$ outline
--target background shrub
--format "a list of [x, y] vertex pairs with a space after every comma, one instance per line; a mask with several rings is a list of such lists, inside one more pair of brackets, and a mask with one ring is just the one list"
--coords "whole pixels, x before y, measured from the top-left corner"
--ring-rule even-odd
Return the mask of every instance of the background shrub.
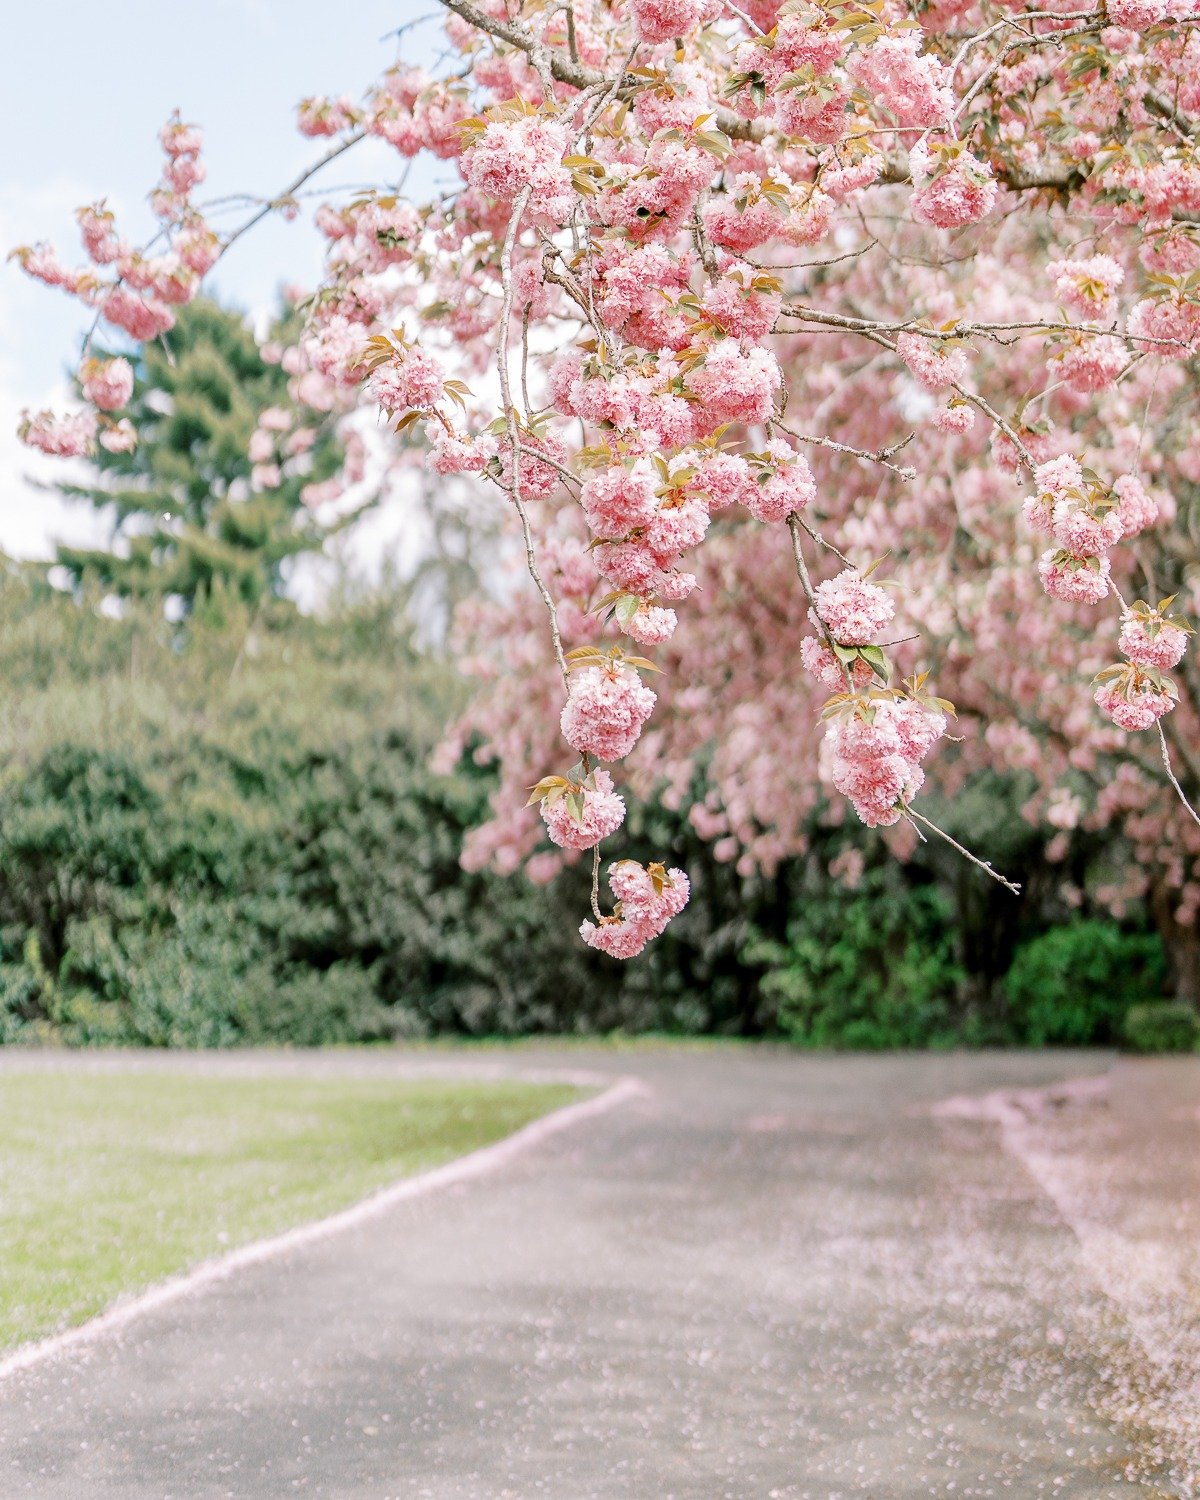
[[1070, 1045], [1115, 1044], [1121, 1040], [1124, 1018], [1131, 1005], [1161, 995], [1166, 972], [1161, 942], [1155, 935], [1123, 933], [1112, 921], [1085, 920], [1052, 929], [1019, 946], [1004, 983], [1013, 1025], [1019, 1040], [1038, 1046], [1049, 1043]]
[[1134, 1051], [1144, 1053], [1174, 1053], [1195, 1051], [1200, 1045], [1200, 1022], [1193, 1007], [1181, 1001], [1154, 1001], [1132, 1005], [1125, 1014], [1123, 1028], [1125, 1041]]

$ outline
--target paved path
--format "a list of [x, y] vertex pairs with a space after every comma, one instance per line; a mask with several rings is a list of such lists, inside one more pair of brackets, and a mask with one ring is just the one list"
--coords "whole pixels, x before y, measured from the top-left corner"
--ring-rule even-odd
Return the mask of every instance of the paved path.
[[[359, 1500], [533, 1500], [902, 1500], [920, 1496], [1112, 1497], [1197, 1495], [1186, 1453], [1179, 1383], [1200, 1375], [1184, 1353], [1153, 1347], [1174, 1316], [1200, 1329], [1195, 1241], [1178, 1238], [1199, 1224], [1200, 1064], [1121, 1065], [1099, 1055], [828, 1057], [739, 1049], [574, 1049], [146, 1062], [142, 1065], [450, 1071], [564, 1069], [638, 1077], [643, 1093], [543, 1141], [483, 1178], [396, 1206], [368, 1223], [246, 1270], [0, 1383], [0, 1496], [74, 1500], [255, 1500], [297, 1494]], [[1170, 1261], [1154, 1316], [1121, 1285], [1121, 1267], [1149, 1255]], [[1070, 1076], [1100, 1080], [1088, 1088], [1008, 1097]], [[1138, 1160], [1158, 1163], [1148, 1204], [1139, 1198]], [[1093, 1166], [1106, 1185], [1101, 1202], [1088, 1195]], [[1158, 1150], [1160, 1122], [1168, 1121], [1170, 1162]]]

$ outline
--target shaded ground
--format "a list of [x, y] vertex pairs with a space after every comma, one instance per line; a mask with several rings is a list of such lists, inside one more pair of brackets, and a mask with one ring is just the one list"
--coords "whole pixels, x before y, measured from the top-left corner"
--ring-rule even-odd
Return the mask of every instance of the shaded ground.
[[[541, 1068], [638, 1076], [643, 1095], [541, 1143], [487, 1177], [398, 1206], [370, 1223], [253, 1268], [0, 1385], [0, 1494], [57, 1497], [323, 1496], [591, 1500], [823, 1500], [923, 1496], [1184, 1496], [1198, 1493], [1187, 1473], [1186, 1382], [1194, 1378], [1200, 1069], [1195, 1062], [1120, 1064], [1098, 1055], [813, 1056], [761, 1049], [571, 1049], [282, 1058], [280, 1069], [524, 1073]], [[1010, 1097], [1072, 1076], [1101, 1080], [1087, 1088]], [[245, 1056], [193, 1064], [234, 1071], [270, 1065]], [[1132, 1285], [1112, 1268], [1142, 1266]]]

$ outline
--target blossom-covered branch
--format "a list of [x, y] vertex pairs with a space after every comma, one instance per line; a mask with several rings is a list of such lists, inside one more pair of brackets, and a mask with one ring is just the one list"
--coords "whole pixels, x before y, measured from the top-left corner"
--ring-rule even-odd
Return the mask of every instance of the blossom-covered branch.
[[[333, 142], [318, 168], [364, 137], [453, 165], [456, 187], [421, 205], [386, 187], [322, 204], [315, 215], [328, 255], [293, 347], [279, 350], [297, 404], [335, 422], [362, 404], [383, 414], [391, 459], [490, 482], [512, 512], [532, 590], [470, 605], [459, 625], [483, 687], [448, 754], [473, 737], [503, 766], [492, 819], [463, 856], [546, 873], [556, 861], [593, 853], [593, 910], [583, 940], [618, 958], [639, 952], [687, 902], [688, 876], [661, 859], [611, 864], [612, 912], [599, 908], [600, 844], [618, 835], [627, 807], [616, 777], [680, 800], [702, 782], [692, 822], [744, 871], [767, 869], [797, 847], [829, 787], [900, 847], [933, 821], [912, 806], [930, 769], [948, 789], [986, 759], [1028, 767], [1027, 723], [1043, 724], [1040, 813], [1075, 806], [1075, 779], [1087, 775], [1097, 818], [1119, 808], [1134, 835], [1153, 826], [1180, 912], [1200, 912], [1200, 840], [1185, 812], [1196, 794], [1136, 738], [1171, 714], [1186, 742], [1197, 730], [1186, 612], [1200, 586], [1195, 526], [1171, 526], [1200, 496], [1191, 363], [1200, 349], [1200, 48], [1195, 0], [1111, 0], [1102, 8], [1005, 10], [987, 0], [937, 0], [914, 15], [896, 0], [445, 0], [447, 53], [436, 74], [402, 61], [357, 99], [306, 99], [300, 129]], [[153, 200], [166, 249], [134, 252], [101, 205], [80, 214], [87, 264], [71, 271], [44, 245], [17, 252], [28, 273], [79, 298], [134, 343], [162, 336], [224, 247], [272, 208], [292, 216], [307, 172], [223, 239], [193, 201], [203, 174], [198, 130], [174, 119], [162, 134], [167, 166]], [[132, 367], [85, 354], [78, 409], [26, 417], [26, 442], [72, 455], [137, 440], [123, 417]], [[1150, 546], [1165, 596], [1123, 599]], [[969, 712], [952, 739], [947, 692]], [[1182, 802], [1163, 803], [1162, 764]], [[1088, 613], [1112, 602], [1108, 626]]]

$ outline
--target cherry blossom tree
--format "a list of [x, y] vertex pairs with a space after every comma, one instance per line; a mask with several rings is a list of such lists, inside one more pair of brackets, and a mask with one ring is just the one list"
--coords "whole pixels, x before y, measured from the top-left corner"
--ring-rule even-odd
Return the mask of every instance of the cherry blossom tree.
[[[703, 767], [706, 790], [691, 821], [742, 869], [768, 869], [803, 843], [805, 821], [832, 790], [898, 847], [945, 835], [918, 805], [927, 772], [950, 792], [986, 762], [1035, 772], [1040, 790], [1027, 811], [1056, 827], [1121, 822], [1142, 856], [1133, 880], [1161, 895], [1182, 927], [1200, 912], [1200, 822], [1187, 796], [1200, 789], [1199, 688], [1185, 615], [1200, 595], [1200, 451], [1192, 437], [1200, 327], [1200, 9], [1195, 0], [1111, 0], [1099, 9], [934, 0], [443, 0], [446, 53], [435, 74], [401, 60], [359, 99], [305, 99], [299, 129], [331, 143], [314, 167], [234, 230], [217, 229], [195, 197], [204, 176], [199, 130], [174, 118], [164, 129], [159, 241], [137, 252], [100, 204], [79, 214], [87, 265], [69, 270], [47, 245], [16, 251], [26, 272], [81, 299], [134, 342], [160, 337], [224, 249], [268, 211], [294, 215], [311, 174], [370, 136], [445, 164], [446, 190], [419, 204], [394, 184], [316, 210], [328, 257], [293, 347], [270, 349], [317, 426], [377, 408], [392, 462], [478, 478], [510, 511], [531, 586], [468, 605], [458, 622], [464, 665], [480, 678], [477, 700], [444, 749], [500, 761], [503, 783], [463, 859], [546, 875], [559, 860], [591, 852], [594, 888], [583, 940], [617, 958], [637, 954], [687, 902], [686, 872], [619, 857], [606, 872], [616, 906], [601, 901], [602, 847], [618, 839], [628, 796], [657, 783], [680, 805]], [[125, 362], [96, 363], [88, 337], [81, 357], [82, 409], [26, 417], [25, 441], [67, 455], [132, 443]], [[341, 482], [327, 481], [311, 504], [336, 506]], [[956, 848], [1009, 885], [979, 851]]]

